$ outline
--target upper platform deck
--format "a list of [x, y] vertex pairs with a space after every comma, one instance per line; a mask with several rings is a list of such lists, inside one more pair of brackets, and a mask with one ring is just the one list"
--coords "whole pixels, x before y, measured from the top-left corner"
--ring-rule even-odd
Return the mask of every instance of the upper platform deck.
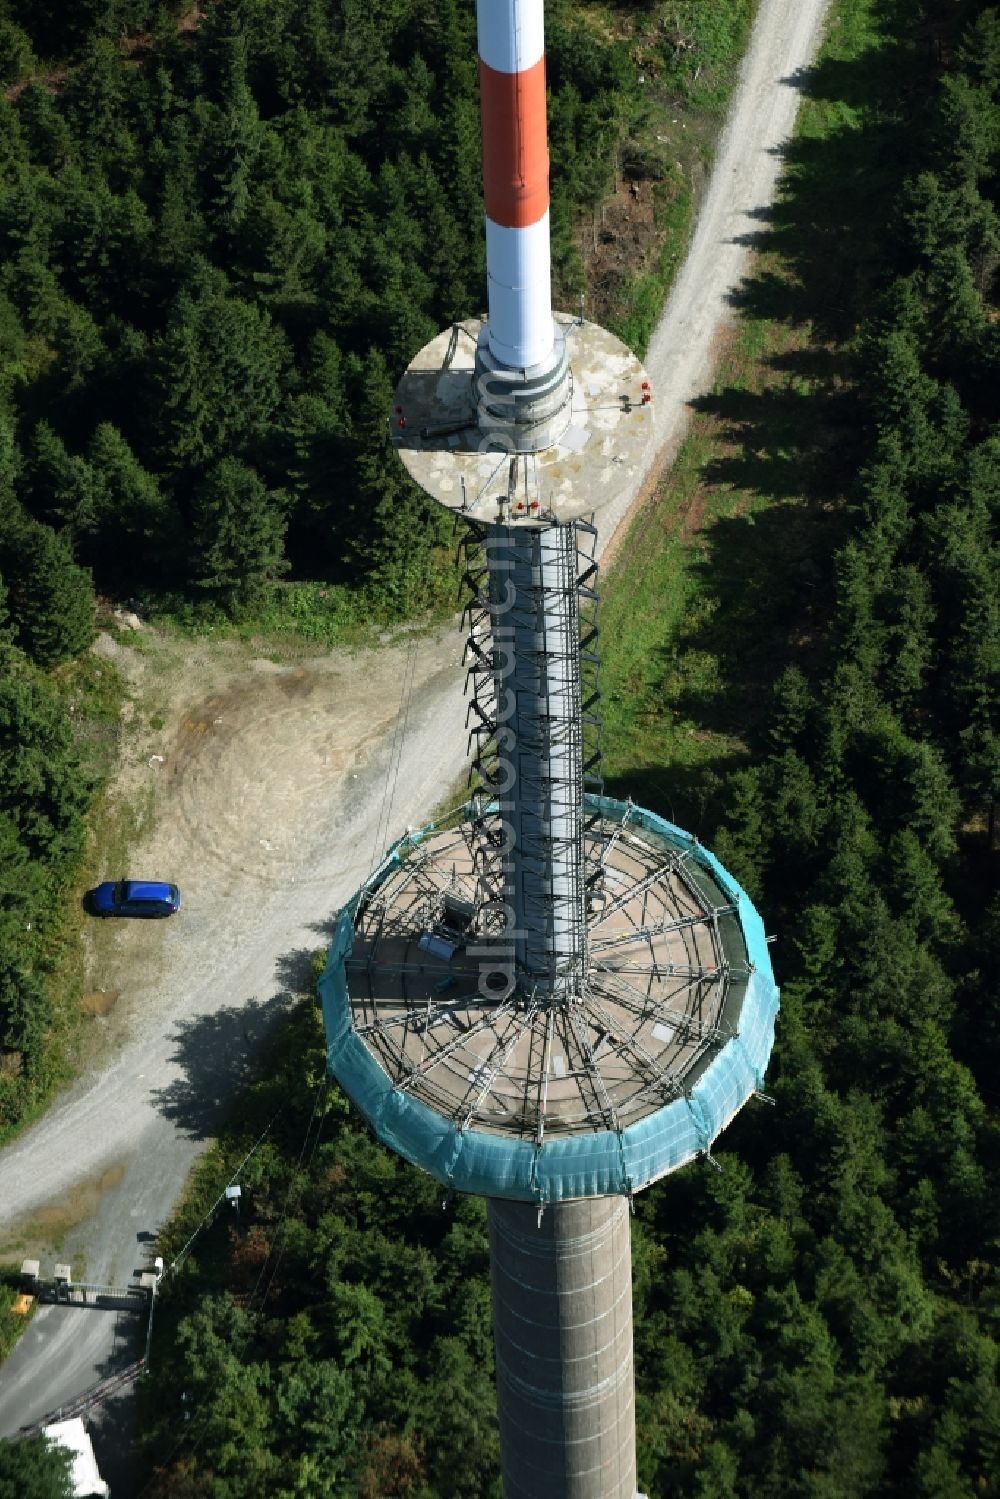
[[512, 454], [493, 445], [480, 426], [475, 357], [483, 323], [471, 318], [444, 331], [417, 353], [397, 387], [390, 434], [410, 477], [439, 503], [476, 521], [551, 525], [586, 518], [614, 499], [640, 470], [651, 436], [650, 405], [652, 394], [644, 367], [619, 339], [598, 325], [557, 313], [555, 320], [565, 337], [570, 373], [567, 403], [554, 427], [555, 439], [538, 452]]

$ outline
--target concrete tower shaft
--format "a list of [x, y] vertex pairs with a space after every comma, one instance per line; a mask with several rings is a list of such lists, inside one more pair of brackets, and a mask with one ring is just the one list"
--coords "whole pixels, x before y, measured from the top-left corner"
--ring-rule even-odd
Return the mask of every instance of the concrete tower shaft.
[[632, 1311], [629, 1206], [623, 1198], [600, 1198], [562, 1204], [541, 1218], [532, 1204], [491, 1199], [488, 1204], [499, 1417], [505, 1499], [632, 1499], [636, 1492]]

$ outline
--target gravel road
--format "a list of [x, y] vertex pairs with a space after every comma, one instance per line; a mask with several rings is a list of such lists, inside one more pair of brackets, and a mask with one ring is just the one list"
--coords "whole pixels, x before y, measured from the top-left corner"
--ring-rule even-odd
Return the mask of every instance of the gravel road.
[[[62, 1233], [60, 1257], [84, 1256], [88, 1279], [126, 1285], [142, 1261], [136, 1234], [154, 1231], [169, 1215], [197, 1156], [249, 1061], [294, 991], [309, 954], [324, 943], [334, 912], [370, 869], [382, 847], [440, 805], [463, 771], [465, 748], [460, 639], [449, 631], [434, 639], [397, 642], [376, 654], [302, 662], [288, 668], [246, 660], [220, 667], [217, 655], [190, 664], [191, 694], [163, 727], [157, 759], [144, 743], [125, 773], [133, 795], [148, 783], [159, 807], [157, 827], [133, 859], [134, 873], [177, 880], [185, 894], [185, 910], [167, 923], [107, 923], [86, 940], [94, 987], [120, 995], [108, 1024], [118, 1027], [111, 1059], [79, 1079], [23, 1137], [0, 1152], [0, 1238], [8, 1246]], [[798, 102], [796, 79], [813, 55], [828, 0], [764, 0], [692, 243], [646, 358], [654, 392], [654, 444], [644, 487], [677, 449], [691, 400], [706, 388], [732, 292], [746, 272], [748, 251], [742, 242], [770, 201]], [[0, 1435], [13, 1433], [97, 1382], [115, 1367], [120, 1318], [51, 1307], [40, 1311], [0, 1374]], [[637, 498], [634, 488], [601, 513], [604, 547]], [[129, 670], [129, 646], [106, 638], [101, 648]]]

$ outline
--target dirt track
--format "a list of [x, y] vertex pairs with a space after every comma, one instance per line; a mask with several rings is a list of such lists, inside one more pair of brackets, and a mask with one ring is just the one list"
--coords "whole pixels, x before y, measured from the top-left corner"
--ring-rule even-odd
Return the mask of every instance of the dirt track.
[[[236, 650], [192, 646], [169, 679], [156, 734], [137, 732], [122, 778], [123, 793], [156, 799], [156, 829], [132, 860], [135, 874], [175, 879], [184, 891], [185, 909], [168, 923], [106, 923], [88, 934], [90, 986], [121, 995], [100, 1025], [116, 1040], [108, 1064], [81, 1078], [23, 1138], [0, 1153], [0, 1235], [9, 1242], [17, 1221], [64, 1234], [62, 1258], [85, 1255], [89, 1277], [125, 1284], [138, 1264], [136, 1231], [154, 1230], [170, 1213], [198, 1151], [315, 948], [323, 945], [333, 913], [405, 825], [423, 821], [455, 784], [464, 762], [461, 642], [451, 630], [433, 640], [396, 644], [378, 653], [300, 661], [288, 667], [248, 660]], [[672, 456], [683, 430], [688, 403], [709, 382], [713, 349], [746, 264], [745, 242], [771, 198], [798, 100], [794, 80], [813, 53], [827, 0], [764, 0], [691, 249], [647, 355], [655, 396], [656, 445], [647, 480]], [[77, 1313], [41, 1313], [0, 1375], [0, 1434], [7, 1434], [96, 1381], [107, 1368], [111, 1347], [94, 1316], [82, 1337]], [[157, 644], [137, 653], [119, 638], [102, 644], [133, 676], [139, 693]], [[605, 545], [637, 496], [632, 491], [601, 514]]]

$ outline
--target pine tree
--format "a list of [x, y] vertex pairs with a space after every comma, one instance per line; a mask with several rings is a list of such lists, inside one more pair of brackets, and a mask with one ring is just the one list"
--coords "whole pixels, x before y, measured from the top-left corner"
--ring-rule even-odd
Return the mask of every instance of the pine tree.
[[381, 352], [371, 349], [363, 373], [363, 408], [356, 435], [358, 440], [356, 526], [349, 543], [356, 564], [366, 568], [366, 580], [377, 611], [390, 617], [399, 617], [426, 608], [432, 600], [442, 558], [434, 549], [442, 551], [451, 525], [440, 507], [430, 505], [405, 474], [389, 437], [389, 422], [392, 409], [392, 388]]
[[26, 456], [26, 495], [28, 506], [35, 517], [58, 526], [70, 542], [92, 535], [98, 528], [99, 523], [94, 491], [93, 476], [85, 459], [69, 454], [64, 443], [47, 420], [42, 420], [37, 424], [28, 442]]
[[289, 356], [286, 340], [266, 312], [227, 293], [224, 277], [203, 264], [194, 268], [191, 287], [178, 297], [165, 333], [152, 350], [154, 397], [152, 415], [158, 431], [160, 458], [167, 468], [204, 467], [233, 452], [262, 442], [269, 432], [280, 399], [281, 381]]
[[110, 423], [99, 423], [88, 445], [87, 456], [90, 472], [98, 541], [87, 556], [103, 578], [119, 579], [127, 586], [145, 578], [152, 582], [163, 581], [172, 570], [179, 523], [174, 506], [165, 498], [154, 476], [141, 466], [121, 433]]
[[153, 251], [160, 266], [175, 276], [181, 276], [195, 256], [204, 253], [207, 237], [207, 231], [200, 208], [194, 176], [186, 160], [184, 145], [178, 141], [177, 148], [164, 172]]
[[87, 160], [117, 172], [124, 171], [135, 157], [135, 147], [124, 121], [127, 75], [123, 68], [118, 47], [106, 37], [90, 34], [82, 57], [70, 73], [63, 96], [66, 113], [81, 141], [82, 153]]
[[216, 598], [226, 608], [235, 612], [259, 603], [269, 584], [288, 567], [282, 556], [285, 522], [282, 507], [282, 497], [268, 490], [255, 471], [236, 460], [226, 458], [211, 470], [196, 490], [192, 505], [190, 573], [192, 584]]
[[912, 828], [904, 828], [890, 837], [886, 852], [886, 888], [895, 906], [910, 924], [920, 941], [933, 940], [943, 937], [955, 920], [954, 908], [944, 888], [939, 866]]
[[909, 565], [895, 569], [887, 590], [885, 606], [888, 622], [885, 678], [890, 702], [903, 717], [920, 703], [935, 649], [934, 627], [935, 616], [929, 579], [916, 567]]
[[80, 765], [73, 741], [72, 726], [59, 695], [42, 674], [23, 669], [0, 679], [0, 817], [8, 816], [31, 860], [41, 865], [38, 887], [49, 901], [75, 865], [86, 839], [83, 817], [90, 801], [91, 784]]
[[0, 1439], [0, 1496], [4, 1499], [72, 1499], [76, 1489], [71, 1477], [72, 1455], [68, 1450], [51, 1443], [43, 1435], [24, 1439]]
[[[766, 768], [766, 781], [773, 822], [773, 833], [778, 843], [792, 858], [805, 856], [815, 850], [825, 824], [816, 783], [806, 762], [793, 749], [786, 749], [782, 755], [769, 761]], [[797, 868], [797, 878], [803, 877], [800, 864]]]
[[42, 1049], [46, 1033], [53, 1020], [53, 1007], [44, 979], [0, 954], [0, 1050], [7, 1049], [22, 1053], [22, 1058], [36, 1056]]
[[246, 219], [250, 203], [251, 186], [262, 141], [262, 131], [256, 103], [247, 81], [247, 44], [245, 35], [237, 29], [221, 43], [219, 98], [210, 115], [204, 143], [207, 172], [212, 180], [210, 218], [231, 244]]
[[37, 665], [48, 668], [82, 653], [94, 639], [94, 596], [90, 573], [76, 564], [66, 541], [48, 526], [26, 521], [0, 544], [0, 567], [9, 579], [9, 607], [18, 642]]
[[759, 901], [761, 897], [763, 871], [768, 864], [772, 842], [770, 815], [762, 785], [763, 775], [759, 769], [748, 769], [735, 772], [727, 778], [725, 792], [726, 822], [713, 839], [713, 848], [722, 862], [735, 875], [753, 900]]
[[34, 55], [29, 37], [22, 28], [4, 16], [0, 21], [0, 84], [9, 87], [28, 75], [37, 67], [37, 60]]
[[72, 157], [74, 150], [72, 134], [68, 125], [45, 87], [31, 82], [21, 95], [18, 104], [22, 132], [33, 161], [57, 172]]

